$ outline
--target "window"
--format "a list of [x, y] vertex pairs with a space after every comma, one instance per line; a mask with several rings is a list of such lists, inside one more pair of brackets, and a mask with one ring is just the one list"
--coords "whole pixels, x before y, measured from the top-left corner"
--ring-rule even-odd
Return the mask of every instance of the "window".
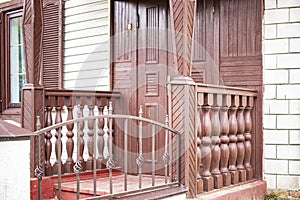
[[[23, 1], [9, 1], [4, 3], [0, 3], [0, 118], [8, 118], [12, 115], [20, 115], [21, 99], [22, 87], [26, 81], [25, 72], [26, 71], [23, 46], [22, 29], [22, 11]], [[43, 51], [41, 75], [41, 84], [46, 88], [62, 88], [62, 45], [63, 37], [62, 33], [63, 5], [63, 0], [43, 0], [43, 22], [44, 26], [43, 33]]]
[[[22, 88], [26, 80], [25, 73], [24, 50], [23, 46], [22, 25], [22, 9], [17, 10], [9, 11], [1, 13], [2, 22], [1, 27], [1, 53], [0, 62], [1, 60], [0, 73], [0, 85], [1, 83], [0, 92], [1, 96], [0, 97], [0, 109], [1, 113], [14, 114], [10, 112], [17, 112], [16, 115], [20, 112], [10, 108], [20, 108], [21, 96]], [[11, 109], [11, 111], [8, 110]]]
[[25, 76], [24, 53], [23, 47], [22, 26], [22, 18], [19, 14], [15, 15], [9, 16], [9, 39], [8, 37], [9, 45], [9, 66], [10, 78], [9, 76], [10, 82], [10, 96], [9, 103], [11, 104], [16, 103], [20, 103], [21, 101], [21, 91], [23, 86], [25, 82]]

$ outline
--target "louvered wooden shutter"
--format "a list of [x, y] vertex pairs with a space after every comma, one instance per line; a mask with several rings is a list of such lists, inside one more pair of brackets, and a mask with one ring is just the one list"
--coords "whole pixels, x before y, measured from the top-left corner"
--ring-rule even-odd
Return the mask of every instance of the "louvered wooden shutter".
[[43, 55], [42, 62], [43, 66], [42, 77], [42, 83], [45, 88], [62, 88], [62, 39], [63, 41], [62, 34], [62, 0], [43, 0], [43, 21], [44, 25], [43, 36]]

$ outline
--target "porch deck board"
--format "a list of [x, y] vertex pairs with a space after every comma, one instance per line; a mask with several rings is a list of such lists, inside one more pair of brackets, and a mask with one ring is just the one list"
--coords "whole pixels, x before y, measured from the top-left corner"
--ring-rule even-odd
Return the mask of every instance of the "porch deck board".
[[[110, 189], [109, 186], [109, 177], [102, 177], [96, 179], [97, 190], [96, 194], [100, 196], [101, 195], [109, 194]], [[115, 175], [112, 180], [113, 184], [113, 193], [125, 192], [124, 191], [124, 175]], [[80, 183], [80, 193], [83, 194], [88, 194], [92, 195], [93, 193], [93, 179], [89, 179], [87, 180], [81, 180]], [[139, 189], [139, 185], [138, 183], [139, 177], [135, 175], [127, 175], [127, 191], [133, 191]], [[71, 181], [67, 182], [62, 182], [61, 187], [62, 191], [65, 191], [72, 192], [76, 193], [76, 188], [77, 184], [76, 181]], [[152, 186], [152, 177], [148, 175], [143, 175], [142, 178], [142, 188], [148, 188]], [[164, 177], [157, 177], [156, 175], [155, 180], [155, 186], [165, 185], [165, 181]], [[57, 190], [58, 186], [56, 183], [55, 187]]]

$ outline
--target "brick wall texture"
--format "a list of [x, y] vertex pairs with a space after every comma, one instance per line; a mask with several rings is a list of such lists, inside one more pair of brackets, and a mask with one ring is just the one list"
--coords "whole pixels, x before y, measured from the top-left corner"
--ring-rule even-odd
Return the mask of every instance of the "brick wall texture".
[[269, 189], [300, 190], [300, 0], [265, 0], [264, 23], [263, 29], [264, 37], [263, 35], [264, 73], [264, 122], [264, 176], [267, 181]]

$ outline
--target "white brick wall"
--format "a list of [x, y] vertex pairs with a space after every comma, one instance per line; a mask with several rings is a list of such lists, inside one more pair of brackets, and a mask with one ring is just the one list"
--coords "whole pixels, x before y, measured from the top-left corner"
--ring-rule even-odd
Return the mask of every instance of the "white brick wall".
[[0, 159], [0, 192], [0, 199], [18, 200], [21, 199], [30, 199], [30, 140], [24, 140], [22, 141], [0, 141], [0, 152], [2, 152]]
[[267, 181], [269, 189], [297, 190], [300, 188], [300, 0], [265, 0], [264, 31], [263, 43], [264, 65], [264, 115], [263, 119], [264, 129], [264, 176]]

